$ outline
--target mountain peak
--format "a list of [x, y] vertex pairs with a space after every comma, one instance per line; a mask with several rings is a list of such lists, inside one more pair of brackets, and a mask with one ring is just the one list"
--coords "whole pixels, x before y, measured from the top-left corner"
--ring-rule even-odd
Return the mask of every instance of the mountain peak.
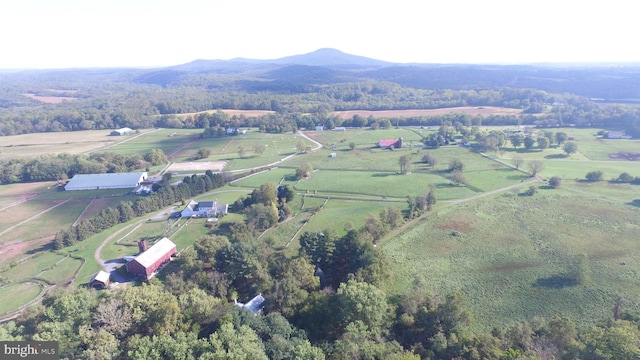
[[348, 54], [336, 49], [330, 48], [322, 48], [315, 51], [305, 54], [289, 56], [273, 60], [272, 62], [280, 64], [296, 64], [314, 66], [362, 66], [371, 67], [388, 66], [390, 63], [361, 56]]

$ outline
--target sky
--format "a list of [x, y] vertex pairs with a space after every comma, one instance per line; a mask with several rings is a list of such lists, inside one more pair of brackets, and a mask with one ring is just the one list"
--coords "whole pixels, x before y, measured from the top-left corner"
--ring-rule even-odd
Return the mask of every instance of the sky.
[[230, 59], [234, 58], [271, 59], [311, 52], [321, 48], [333, 48], [351, 54], [397, 63], [469, 63], [610, 62], [640, 62], [640, 48], [637, 44], [637, 12], [633, 1], [623, 0], [591, 1], [557, 0], [520, 1], [516, 0], [205, 0], [9, 0], [0, 5], [0, 69], [95, 67], [156, 67], [182, 64], [198, 59]]

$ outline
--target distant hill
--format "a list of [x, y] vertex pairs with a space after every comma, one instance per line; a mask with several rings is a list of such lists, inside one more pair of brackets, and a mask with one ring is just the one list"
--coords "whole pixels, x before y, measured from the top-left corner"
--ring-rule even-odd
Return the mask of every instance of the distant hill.
[[[345, 53], [336, 49], [324, 48], [312, 52], [275, 59], [253, 59], [237, 58], [229, 60], [210, 60], [200, 59], [187, 63], [168, 67], [151, 69], [74, 69], [7, 72], [0, 73], [0, 81], [15, 90], [22, 86], [26, 89], [33, 88], [32, 84], [63, 83], [65, 88], [94, 88], [94, 84], [119, 83], [124, 85], [147, 84], [165, 87], [183, 87], [254, 92], [259, 91], [269, 92], [300, 93], [314, 92], [323, 86], [345, 83], [380, 82], [396, 84], [407, 88], [426, 89], [451, 89], [528, 88], [540, 89], [553, 93], [569, 93], [590, 98], [615, 99], [637, 101], [640, 97], [640, 64], [539, 64], [517, 65], [482, 64], [407, 64], [393, 63]], [[22, 102], [21, 97], [16, 95], [11, 99], [1, 99], [0, 107], [12, 107]], [[42, 85], [45, 89], [51, 85]]]
[[587, 97], [611, 99], [640, 99], [640, 64], [539, 64], [517, 65], [482, 64], [405, 64], [393, 63], [345, 53], [335, 49], [325, 48], [309, 53], [267, 60], [237, 58], [230, 60], [200, 60], [155, 71], [138, 77], [137, 81], [162, 85], [177, 85], [190, 81], [195, 75], [204, 73], [236, 76], [235, 86], [253, 91], [307, 91], [317, 85], [364, 81], [380, 81], [396, 83], [403, 86], [424, 89], [477, 89], [503, 87], [534, 88], [556, 93], [570, 93]]

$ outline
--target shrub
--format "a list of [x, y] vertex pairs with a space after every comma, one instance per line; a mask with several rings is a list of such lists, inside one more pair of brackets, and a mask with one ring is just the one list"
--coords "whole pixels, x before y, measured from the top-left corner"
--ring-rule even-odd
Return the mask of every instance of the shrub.
[[526, 195], [531, 196], [532, 196], [537, 193], [537, 187], [533, 186], [530, 186], [525, 192]]
[[585, 177], [587, 181], [601, 181], [603, 178], [603, 172], [601, 171], [592, 171], [588, 173], [587, 173]]
[[634, 177], [628, 173], [626, 172], [624, 172], [619, 175], [619, 176], [616, 180], [616, 181], [621, 182], [629, 183], [633, 181], [634, 179]]
[[554, 189], [556, 189], [560, 187], [561, 185], [561, 180], [559, 177], [555, 176], [554, 176], [549, 179], [549, 186]]

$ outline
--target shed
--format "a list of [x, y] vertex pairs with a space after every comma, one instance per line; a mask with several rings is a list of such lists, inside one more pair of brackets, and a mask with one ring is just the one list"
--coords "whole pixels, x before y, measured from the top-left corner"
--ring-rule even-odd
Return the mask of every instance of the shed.
[[132, 275], [147, 280], [153, 277], [159, 268], [170, 261], [172, 256], [176, 254], [176, 245], [166, 237], [164, 237], [148, 249], [139, 255], [133, 260], [126, 264], [127, 271]]
[[110, 274], [102, 270], [100, 270], [92, 279], [89, 283], [88, 286], [95, 289], [99, 290], [104, 289], [108, 287], [110, 282]]

